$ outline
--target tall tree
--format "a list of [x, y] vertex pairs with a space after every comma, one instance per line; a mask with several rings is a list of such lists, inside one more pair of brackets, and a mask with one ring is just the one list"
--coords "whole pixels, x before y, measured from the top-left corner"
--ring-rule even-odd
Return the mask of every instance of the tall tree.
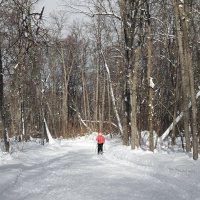
[[[0, 42], [0, 128], [1, 136], [3, 136], [4, 140], [5, 148], [6, 152], [9, 152], [9, 143], [8, 138], [9, 140], [5, 127], [5, 121], [4, 104], [4, 84], [3, 75], [4, 75], [2, 59], [2, 54], [1, 41]], [[1, 37], [0, 39], [1, 40]]]
[[154, 85], [152, 76], [153, 64], [153, 60], [152, 62], [153, 56], [153, 52], [152, 54], [153, 48], [153, 40], [152, 36], [151, 19], [149, 2], [147, 1], [145, 2], [146, 6], [146, 12], [147, 30], [147, 47], [148, 51], [147, 56], [147, 74], [148, 92], [148, 99], [147, 103], [148, 107], [148, 118], [149, 136], [149, 145], [150, 151], [154, 151], [154, 145], [153, 126], [154, 108]]
[[184, 125], [186, 140], [186, 152], [190, 151], [190, 144], [189, 123], [189, 111], [188, 106], [190, 102], [190, 95], [192, 98], [191, 97], [192, 105], [192, 123], [193, 139], [192, 144], [193, 142], [193, 157], [195, 160], [198, 159], [198, 141], [197, 137], [198, 133], [197, 129], [196, 116], [197, 114], [196, 103], [194, 85], [194, 81], [192, 65], [192, 57], [189, 45], [188, 33], [189, 33], [188, 19], [189, 13], [189, 4], [188, 2], [184, 2], [174, 1], [174, 5], [175, 17], [176, 21], [177, 35], [179, 50], [180, 63], [181, 69], [183, 94], [184, 108], [183, 106], [184, 112]]
[[[126, 145], [130, 144], [129, 143], [130, 135], [132, 139], [135, 138], [139, 138], [135, 136], [138, 135], [137, 129], [131, 130], [131, 117], [135, 119], [132, 121], [137, 121], [137, 112], [135, 112], [137, 107], [137, 102], [136, 100], [130, 100], [138, 95], [132, 92], [131, 91], [131, 76], [133, 81], [137, 81], [137, 75], [136, 70], [132, 77], [132, 73], [134, 70], [134, 43], [135, 31], [137, 22], [138, 12], [140, 8], [140, 2], [139, 0], [133, 1], [129, 0], [127, 1], [123, 0], [119, 0], [119, 4], [122, 22], [123, 26], [124, 40], [125, 58], [126, 80], [124, 99], [125, 99], [125, 105], [126, 113], [125, 111], [126, 130], [123, 135], [123, 143]], [[134, 108], [134, 109], [131, 116], [131, 107]], [[135, 141], [137, 145], [138, 147], [139, 142]], [[133, 85], [137, 84], [133, 82]], [[135, 145], [132, 145], [133, 149]]]

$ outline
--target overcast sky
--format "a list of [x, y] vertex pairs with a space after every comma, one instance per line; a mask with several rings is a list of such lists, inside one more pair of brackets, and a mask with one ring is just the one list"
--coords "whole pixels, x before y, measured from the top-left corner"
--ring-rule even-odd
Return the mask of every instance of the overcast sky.
[[48, 17], [49, 14], [54, 11], [62, 10], [64, 8], [60, 5], [64, 5], [63, 4], [62, 0], [40, 0], [38, 3], [38, 9], [42, 9], [43, 5], [45, 7], [44, 14], [45, 17]]
[[[57, 12], [58, 14], [58, 11], [63, 11], [67, 9], [67, 7], [66, 6], [68, 1], [69, 5], [71, 0], [40, 0], [37, 5], [36, 8], [37, 11], [40, 12], [43, 6], [45, 7], [43, 15], [43, 19], [48, 22], [50, 22], [50, 20], [49, 15]], [[67, 19], [69, 24], [73, 23], [74, 19], [75, 21], [79, 20], [82, 21], [84, 17], [84, 21], [85, 19], [85, 15], [81, 15], [80, 13], [70, 13], [70, 15], [69, 16], [66, 12]], [[73, 0], [73, 4], [75, 2], [83, 2], [85, 1], [77, 0]]]

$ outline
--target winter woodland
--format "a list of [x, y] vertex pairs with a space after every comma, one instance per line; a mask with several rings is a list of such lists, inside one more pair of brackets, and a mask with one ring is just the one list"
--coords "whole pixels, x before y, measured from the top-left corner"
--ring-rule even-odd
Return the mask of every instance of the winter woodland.
[[[63, 0], [59, 11], [51, 14], [46, 22], [46, 12], [45, 7], [37, 5], [43, 0], [0, 0], [0, 160], [0, 200], [67, 200], [121, 200], [125, 199], [138, 200], [195, 200], [200, 199], [200, 162], [199, 158], [200, 143], [200, 0], [87, 0], [75, 1]], [[95, 138], [100, 130], [106, 137], [103, 155], [97, 155], [97, 146]], [[79, 17], [70, 24], [68, 22], [72, 15]]]
[[[105, 135], [120, 136], [122, 144], [136, 150], [143, 148], [144, 131], [148, 132], [148, 145], [144, 148], [151, 152], [156, 152], [167, 140], [169, 149], [175, 147], [180, 140], [182, 153], [191, 154], [194, 160], [198, 160], [199, 150], [200, 106], [199, 94], [200, 86], [200, 0], [133, 0], [88, 0], [75, 2], [62, 1], [62, 10], [51, 15], [51, 25], [46, 25], [44, 19], [45, 7], [35, 9], [40, 0], [0, 0], [1, 27], [0, 38], [0, 131], [2, 152], [11, 152], [13, 137], [17, 142], [28, 141], [32, 138], [40, 138], [42, 146], [54, 139], [63, 138], [73, 138], [97, 131], [102, 131]], [[83, 15], [87, 20], [75, 21], [70, 26], [66, 23], [70, 15]]]

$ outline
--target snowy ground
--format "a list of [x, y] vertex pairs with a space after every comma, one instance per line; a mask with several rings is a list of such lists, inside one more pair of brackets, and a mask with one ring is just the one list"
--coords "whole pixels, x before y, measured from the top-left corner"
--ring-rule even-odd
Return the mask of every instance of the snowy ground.
[[42, 146], [35, 142], [24, 143], [23, 152], [15, 151], [11, 154], [4, 154], [0, 151], [0, 200], [96, 200], [195, 200], [200, 200], [200, 161], [195, 161], [188, 155], [179, 151], [173, 152], [161, 151], [153, 153], [141, 150], [131, 151], [129, 147], [122, 146], [119, 140], [114, 139], [110, 140], [108, 139], [105, 145], [105, 152], [103, 156], [96, 155], [96, 148], [95, 135], [72, 140], [63, 140], [51, 145]]

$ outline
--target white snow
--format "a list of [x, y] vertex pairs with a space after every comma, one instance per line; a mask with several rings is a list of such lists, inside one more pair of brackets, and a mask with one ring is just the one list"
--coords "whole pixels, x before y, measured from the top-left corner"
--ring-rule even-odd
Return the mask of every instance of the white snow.
[[19, 64], [17, 63], [14, 68], [15, 70], [17, 68]]
[[[198, 93], [196, 95], [196, 100], [200, 95], [200, 91], [198, 91]], [[199, 89], [200, 89], [200, 88], [199, 87]]]
[[44, 121], [47, 134], [49, 141], [48, 143], [51, 144], [55, 144], [56, 142], [52, 137], [50, 132], [45, 118], [44, 117]]
[[14, 149], [12, 154], [6, 154], [0, 151], [0, 200], [97, 200], [191, 200], [200, 200], [200, 160], [194, 161], [190, 155], [185, 153], [179, 148], [171, 150], [163, 148], [152, 153], [146, 150], [131, 150], [129, 146], [125, 146], [121, 145], [121, 139], [117, 137], [111, 139], [109, 135], [106, 138], [103, 156], [98, 156], [96, 152], [96, 142], [95, 140], [97, 133], [93, 133], [84, 137], [68, 140], [56, 140], [57, 142], [53, 144], [46, 144], [43, 146], [36, 141], [24, 143], [23, 151], [18, 150], [17, 145], [13, 147]]
[[154, 81], [153, 83], [153, 79], [154, 78], [150, 77], [150, 85], [149, 86], [153, 89], [155, 86]]

